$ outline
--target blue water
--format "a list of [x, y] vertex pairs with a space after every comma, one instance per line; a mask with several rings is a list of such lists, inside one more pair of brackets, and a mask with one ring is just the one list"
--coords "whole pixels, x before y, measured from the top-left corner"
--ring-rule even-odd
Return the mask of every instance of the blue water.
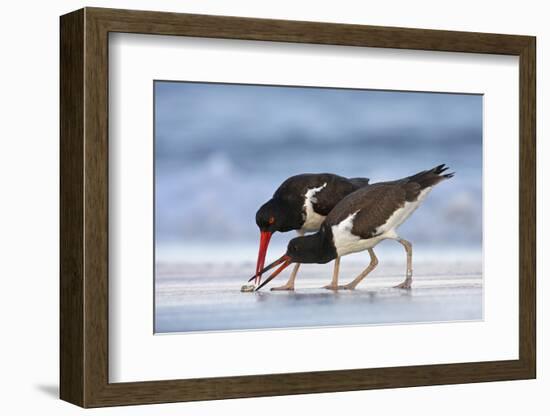
[[482, 144], [482, 96], [474, 95], [392, 92], [250, 86], [170, 82], [156, 82], [155, 87], [156, 237], [159, 247], [165, 243], [190, 245], [195, 242], [257, 243], [258, 233], [254, 220], [256, 209], [270, 197], [278, 185], [290, 175], [306, 172], [331, 172], [346, 176], [367, 176], [374, 182], [402, 177], [446, 162], [457, 174], [454, 178], [439, 185], [429, 196], [424, 204], [401, 228], [401, 234], [414, 242], [439, 246], [467, 245], [481, 248]]

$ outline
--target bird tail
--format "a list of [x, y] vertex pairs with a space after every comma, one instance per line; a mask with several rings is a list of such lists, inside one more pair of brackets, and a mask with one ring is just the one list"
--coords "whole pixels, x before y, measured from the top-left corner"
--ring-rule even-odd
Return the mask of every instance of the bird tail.
[[418, 183], [421, 187], [421, 189], [434, 186], [440, 182], [444, 180], [452, 178], [455, 174], [455, 172], [445, 173], [449, 168], [444, 164], [442, 164], [437, 166], [432, 169], [423, 171], [411, 176], [407, 178], [409, 182], [414, 182]]

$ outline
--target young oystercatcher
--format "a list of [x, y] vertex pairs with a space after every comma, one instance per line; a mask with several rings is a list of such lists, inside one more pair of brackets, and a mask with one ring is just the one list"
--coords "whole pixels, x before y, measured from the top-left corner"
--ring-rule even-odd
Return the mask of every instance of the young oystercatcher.
[[[258, 284], [261, 277], [261, 271], [264, 267], [267, 250], [271, 236], [275, 231], [284, 232], [295, 230], [302, 236], [307, 232], [313, 232], [318, 231], [325, 218], [338, 202], [351, 193], [368, 184], [369, 178], [347, 178], [327, 173], [320, 174], [302, 174], [290, 177], [283, 182], [275, 192], [272, 198], [260, 207], [256, 214], [256, 222], [260, 230], [260, 242], [255, 276], [251, 280]], [[288, 281], [285, 285], [271, 289], [273, 290], [294, 290], [294, 280], [301, 264], [297, 263], [294, 268]], [[335, 264], [335, 272], [337, 272], [338, 260]]]
[[397, 181], [378, 183], [364, 187], [343, 198], [328, 215], [317, 233], [295, 238], [289, 242], [286, 254], [262, 270], [261, 274], [277, 265], [281, 266], [255, 290], [258, 290], [274, 278], [291, 263], [326, 263], [352, 253], [368, 250], [371, 258], [369, 266], [351, 282], [342, 286], [338, 286], [338, 271], [335, 270], [331, 284], [325, 287], [335, 290], [340, 289], [353, 289], [379, 264], [372, 248], [384, 239], [394, 239], [404, 246], [407, 256], [406, 279], [397, 288], [411, 288], [412, 276], [412, 244], [398, 236], [396, 230], [419, 206], [433, 187], [443, 180], [453, 177], [454, 173], [442, 174], [448, 169], [444, 164], [434, 168]]

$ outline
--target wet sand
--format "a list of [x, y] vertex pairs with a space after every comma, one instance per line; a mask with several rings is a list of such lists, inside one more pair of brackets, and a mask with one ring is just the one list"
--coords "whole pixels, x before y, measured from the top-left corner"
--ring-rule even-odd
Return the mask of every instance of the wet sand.
[[[289, 271], [278, 277], [260, 291], [251, 293], [244, 293], [239, 290], [246, 281], [254, 267], [252, 263], [234, 264], [157, 264], [155, 284], [155, 333], [297, 328], [327, 326], [395, 324], [479, 320], [483, 319], [483, 291], [481, 262], [466, 262], [420, 263], [415, 265], [412, 290], [405, 290], [392, 288], [404, 279], [404, 266], [400, 264], [385, 264], [380, 266], [353, 291], [346, 290], [332, 291], [321, 288], [330, 282], [332, 265], [306, 265], [301, 268], [296, 283], [296, 290], [292, 292], [270, 291], [270, 287], [282, 285], [288, 277]], [[340, 283], [344, 284], [352, 280], [366, 265], [355, 263], [347, 263], [343, 261], [340, 270]]]

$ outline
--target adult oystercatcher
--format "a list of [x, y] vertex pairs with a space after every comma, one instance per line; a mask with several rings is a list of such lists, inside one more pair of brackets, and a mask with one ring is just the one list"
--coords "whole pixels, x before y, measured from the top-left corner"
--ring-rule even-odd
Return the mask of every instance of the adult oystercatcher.
[[255, 289], [258, 290], [274, 278], [291, 263], [319, 263], [323, 264], [348, 254], [368, 250], [371, 260], [369, 266], [351, 282], [342, 286], [338, 286], [338, 272], [336, 268], [330, 285], [325, 287], [335, 290], [340, 289], [354, 289], [379, 263], [372, 248], [384, 239], [394, 239], [404, 246], [407, 256], [406, 279], [396, 287], [410, 289], [412, 281], [412, 244], [398, 236], [396, 230], [419, 206], [433, 187], [443, 180], [453, 177], [454, 173], [442, 174], [448, 169], [444, 164], [397, 181], [378, 183], [360, 189], [342, 199], [328, 215], [317, 233], [292, 239], [288, 245], [286, 254], [262, 270], [262, 273], [280, 264], [280, 267], [260, 285]]
[[[368, 184], [369, 178], [347, 178], [327, 173], [319, 174], [300, 174], [286, 179], [275, 192], [272, 198], [260, 207], [256, 214], [256, 222], [260, 230], [260, 242], [255, 276], [249, 280], [255, 280], [255, 285], [259, 283], [261, 276], [261, 271], [264, 267], [267, 250], [273, 232], [284, 232], [296, 230], [301, 237], [307, 232], [313, 232], [318, 231], [325, 218], [338, 202], [351, 193]], [[297, 263], [287, 283], [283, 286], [272, 288], [272, 290], [293, 290], [295, 278], [301, 263]], [[338, 266], [338, 262], [335, 262], [335, 270]]]

